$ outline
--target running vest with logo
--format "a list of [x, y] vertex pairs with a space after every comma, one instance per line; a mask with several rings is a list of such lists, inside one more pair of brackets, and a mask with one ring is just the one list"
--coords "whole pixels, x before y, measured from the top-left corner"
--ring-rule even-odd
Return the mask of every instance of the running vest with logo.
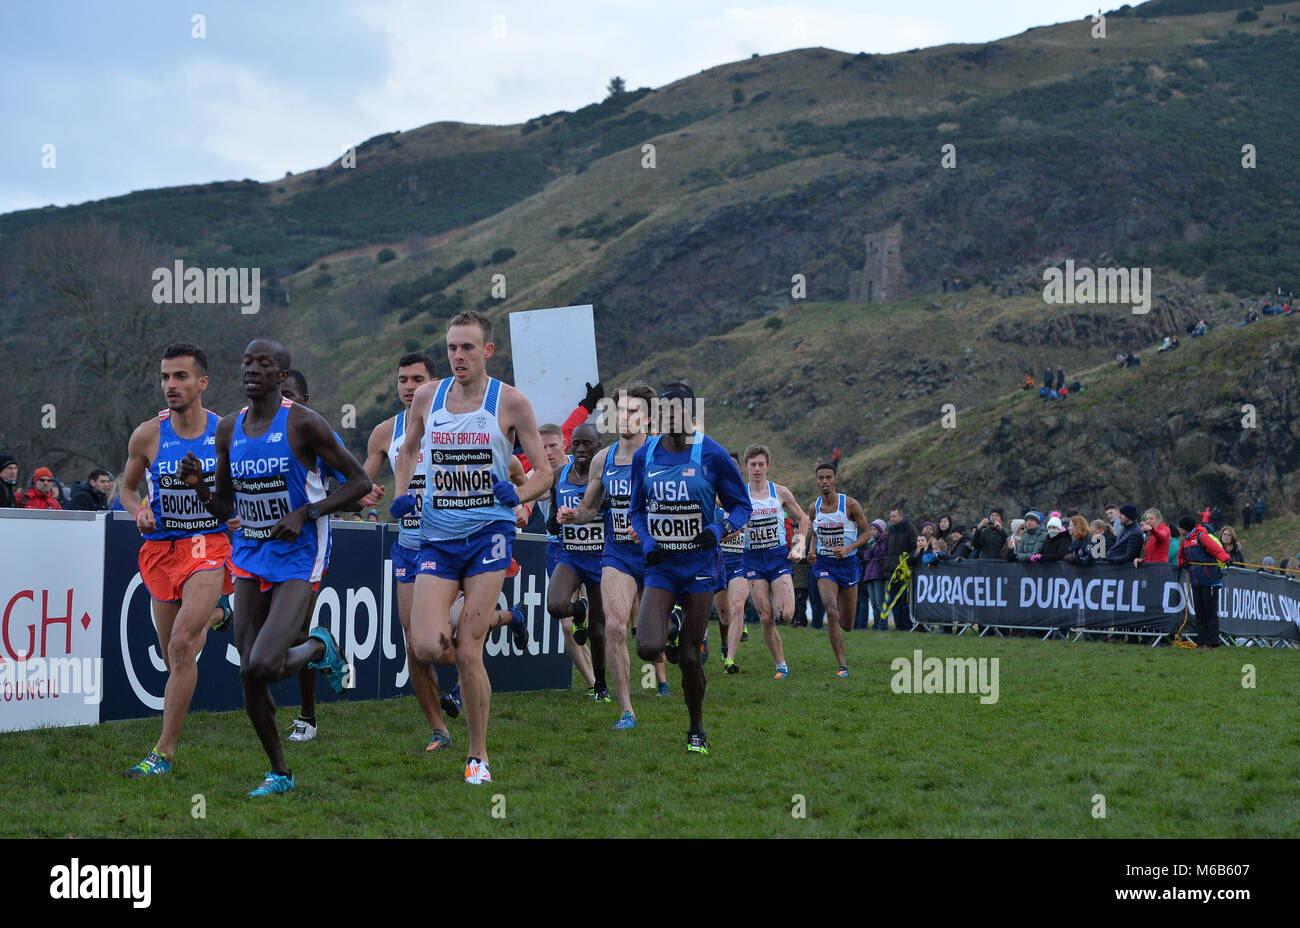
[[[590, 554], [599, 554], [603, 552], [605, 535], [603, 522], [594, 520], [584, 524], [565, 523], [560, 526], [561, 530], [560, 539], [566, 551], [573, 553]], [[562, 470], [556, 483], [556, 500], [559, 507], [577, 508], [581, 503], [587, 487], [569, 482], [568, 477], [573, 465], [570, 461]]]
[[832, 512], [824, 512], [821, 507], [823, 497], [819, 496], [815, 504], [815, 515], [813, 526], [817, 541], [817, 556], [834, 556], [834, 548], [852, 544], [858, 537], [857, 525], [847, 517], [845, 494], [838, 494], [838, 508]]
[[[402, 516], [399, 523], [398, 542], [405, 548], [418, 550], [420, 543], [419, 531], [421, 522], [422, 500], [422, 493], [426, 476], [423, 466], [424, 447], [422, 443], [419, 457], [408, 491], [416, 497], [416, 507], [413, 511]], [[405, 426], [406, 410], [402, 410], [395, 418], [392, 439], [387, 453], [393, 473], [397, 474], [397, 457], [405, 436]]]
[[515, 522], [513, 509], [496, 500], [492, 490], [495, 482], [508, 479], [510, 459], [514, 445], [502, 432], [498, 418], [498, 404], [502, 383], [490, 377], [481, 408], [464, 413], [452, 413], [445, 408], [446, 397], [454, 381], [446, 378], [439, 382], [427, 420], [422, 442], [422, 452], [425, 463], [425, 481], [420, 532], [422, 539], [432, 541], [462, 540], [497, 522]]
[[716, 487], [703, 477], [701, 464], [703, 441], [702, 434], [688, 447], [690, 454], [687, 461], [673, 464], [656, 461], [655, 454], [660, 446], [660, 435], [650, 439], [646, 451], [646, 470], [647, 522], [650, 535], [666, 552], [697, 551], [692, 542], [706, 525], [712, 524], [716, 505]]
[[601, 479], [608, 505], [604, 514], [605, 538], [612, 543], [631, 543], [629, 512], [631, 489], [631, 463], [621, 465], [614, 463], [620, 442], [616, 440], [607, 450], [602, 469]]
[[179, 477], [179, 463], [191, 451], [202, 462], [205, 482], [211, 492], [215, 484], [215, 435], [219, 418], [214, 412], [208, 411], [205, 432], [193, 439], [180, 438], [173, 429], [170, 410], [159, 412], [159, 438], [158, 453], [146, 472], [147, 500], [155, 519], [156, 531], [142, 535], [146, 540], [171, 540], [195, 535], [216, 533], [224, 530], [224, 524], [209, 512], [194, 490]]
[[787, 543], [784, 512], [776, 492], [774, 483], [768, 481], [768, 496], [761, 498], [754, 496], [753, 491], [749, 490], [752, 514], [745, 528], [745, 544], [750, 551], [763, 551], [785, 547]]
[[319, 470], [306, 468], [292, 452], [288, 431], [288, 417], [293, 401], [284, 399], [266, 431], [258, 437], [248, 436], [244, 430], [247, 406], [238, 413], [231, 439], [230, 468], [240, 529], [235, 536], [231, 561], [240, 569], [273, 582], [290, 578], [318, 580], [328, 559], [330, 540], [329, 517], [305, 521], [299, 535], [293, 541], [270, 541], [271, 529], [285, 516], [301, 507], [322, 501], [326, 495]]
[[[719, 547], [725, 554], [736, 555], [743, 555], [745, 547], [745, 534], [743, 530], [733, 536], [723, 536], [723, 540], [719, 542]], [[721, 523], [727, 518], [727, 512], [720, 506], [715, 506], [715, 521]]]

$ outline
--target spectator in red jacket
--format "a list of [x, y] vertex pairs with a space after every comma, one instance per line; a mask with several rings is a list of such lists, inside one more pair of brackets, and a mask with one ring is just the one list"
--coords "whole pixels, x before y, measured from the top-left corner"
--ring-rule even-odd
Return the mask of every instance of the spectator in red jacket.
[[62, 505], [58, 498], [58, 493], [52, 473], [49, 468], [39, 467], [34, 471], [32, 483], [29, 488], [17, 494], [18, 506], [22, 508], [46, 510], [62, 510]]
[[1143, 562], [1160, 563], [1168, 563], [1171, 534], [1169, 526], [1165, 524], [1160, 512], [1155, 509], [1148, 509], [1143, 516], [1141, 528], [1145, 538], [1142, 555], [1134, 559], [1134, 566], [1140, 566]]
[[[604, 398], [604, 392], [603, 385], [599, 382], [594, 386], [585, 383], [588, 392], [561, 426], [561, 433], [563, 437], [563, 447], [566, 454], [570, 445], [572, 433], [578, 425], [585, 423], [596, 407], [600, 400]], [[526, 472], [532, 470], [532, 465], [520, 447], [516, 445], [515, 452]]]
[[1198, 525], [1191, 515], [1184, 515], [1179, 522], [1179, 528], [1185, 532], [1178, 558], [1179, 567], [1187, 569], [1192, 590], [1193, 608], [1197, 622], [1197, 649], [1208, 649], [1219, 646], [1218, 592], [1222, 584], [1219, 564], [1227, 564], [1231, 558], [1218, 541], [1203, 525]]

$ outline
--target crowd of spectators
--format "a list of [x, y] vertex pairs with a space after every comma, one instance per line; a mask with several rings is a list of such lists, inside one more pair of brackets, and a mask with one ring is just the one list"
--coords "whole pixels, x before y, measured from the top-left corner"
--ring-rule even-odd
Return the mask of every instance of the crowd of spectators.
[[0, 508], [18, 508], [54, 511], [68, 510], [81, 511], [103, 511], [122, 508], [117, 496], [114, 478], [108, 471], [98, 468], [91, 470], [86, 480], [67, 486], [57, 479], [49, 467], [39, 466], [33, 469], [26, 483], [22, 482], [19, 462], [12, 455], [0, 453]]

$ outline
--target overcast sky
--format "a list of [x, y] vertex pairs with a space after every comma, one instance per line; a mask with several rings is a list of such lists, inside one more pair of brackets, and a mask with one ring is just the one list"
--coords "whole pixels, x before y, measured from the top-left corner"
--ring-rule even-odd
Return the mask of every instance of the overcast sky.
[[[889, 53], [953, 42], [983, 43], [1051, 23], [1083, 19], [1098, 9], [1087, 0], [911, 0], [831, 0], [806, 4], [721, 3], [693, 0], [444, 2], [440, 0], [327, 0], [310, 4], [273, 0], [225, 0], [80, 2], [4, 0], [0, 5], [0, 212], [103, 198], [141, 189], [227, 179], [269, 180], [327, 164], [346, 148], [377, 134], [444, 120], [506, 124], [600, 100], [611, 75], [622, 75], [629, 87], [658, 86], [728, 61], [819, 45], [849, 52]], [[54, 169], [42, 168], [43, 145], [54, 145]], [[204, 15], [206, 38], [193, 37], [195, 13]]]

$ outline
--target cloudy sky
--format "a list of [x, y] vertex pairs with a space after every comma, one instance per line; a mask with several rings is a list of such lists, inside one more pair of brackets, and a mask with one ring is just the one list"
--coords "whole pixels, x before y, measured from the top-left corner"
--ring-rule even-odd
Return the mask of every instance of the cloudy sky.
[[[611, 75], [622, 75], [630, 88], [661, 85], [728, 61], [821, 45], [848, 52], [888, 53], [952, 42], [985, 42], [1056, 22], [1083, 19], [1098, 9], [1087, 0], [912, 0], [830, 0], [805, 4], [713, 3], [706, 0], [544, 0], [461, 2], [442, 0], [325, 0], [309, 4], [275, 0], [222, 0], [4, 1], [0, 6], [0, 68], [5, 84], [0, 109], [0, 212], [81, 202], [147, 188], [225, 179], [269, 180], [329, 163], [347, 147], [380, 133], [445, 120], [505, 124], [598, 101]], [[54, 168], [41, 167], [45, 145], [53, 145]], [[193, 15], [202, 14], [205, 37], [197, 38]]]

